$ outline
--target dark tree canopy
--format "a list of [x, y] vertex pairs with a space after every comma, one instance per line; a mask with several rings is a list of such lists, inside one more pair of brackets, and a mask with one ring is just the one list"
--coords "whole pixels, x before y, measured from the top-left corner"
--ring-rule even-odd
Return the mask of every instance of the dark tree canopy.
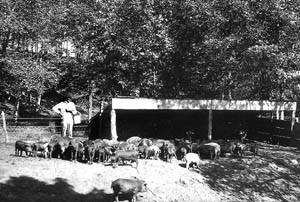
[[251, 0], [209, 0], [162, 0], [62, 0], [58, 1], [48, 0], [0, 0], [0, 47], [1, 95], [8, 95], [27, 102], [27, 96], [39, 98], [49, 91], [72, 91], [85, 101], [91, 92], [97, 100], [107, 99], [116, 96], [130, 96], [160, 98], [237, 99], [298, 100], [299, 89], [300, 15], [300, 3], [296, 1], [271, 0], [267, 1]]

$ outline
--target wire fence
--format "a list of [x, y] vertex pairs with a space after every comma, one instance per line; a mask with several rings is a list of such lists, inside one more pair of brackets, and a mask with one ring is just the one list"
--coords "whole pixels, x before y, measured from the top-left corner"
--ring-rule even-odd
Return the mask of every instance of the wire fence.
[[[26, 118], [20, 118], [16, 119], [12, 118], [5, 118], [4, 112], [1, 112], [2, 117], [0, 121], [0, 142], [11, 142], [15, 141], [19, 139], [28, 139], [32, 138], [33, 139], [45, 137], [55, 135], [61, 135], [62, 131], [61, 118], [55, 117], [40, 117], [34, 118], [30, 117]], [[87, 137], [89, 130], [89, 119], [83, 119], [80, 124], [75, 124], [73, 127], [73, 137]]]
[[[7, 127], [8, 126], [55, 126], [59, 127], [61, 124], [61, 119], [59, 118], [20, 118], [16, 119], [8, 118], [10, 119], [5, 119]], [[74, 127], [78, 126], [87, 125], [89, 124], [89, 120], [87, 119], [83, 119], [80, 124], [75, 124]], [[0, 120], [0, 124], [2, 125], [3, 124], [3, 120]]]

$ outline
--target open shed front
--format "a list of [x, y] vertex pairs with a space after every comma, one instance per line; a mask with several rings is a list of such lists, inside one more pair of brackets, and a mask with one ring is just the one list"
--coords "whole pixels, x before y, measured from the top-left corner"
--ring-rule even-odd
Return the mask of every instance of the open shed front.
[[208, 110], [191, 111], [181, 110], [116, 110], [117, 117], [116, 121], [117, 125], [117, 129], [118, 139], [123, 140], [127, 139], [131, 136], [150, 137], [157, 138], [164, 138], [168, 139], [173, 138], [180, 138], [185, 136], [185, 132], [189, 130], [193, 131], [197, 134], [201, 135], [207, 134], [208, 118]]
[[124, 140], [132, 136], [148, 137], [167, 138], [177, 138], [186, 137], [186, 132], [190, 130], [195, 132], [194, 139], [207, 139], [231, 138], [240, 130], [246, 130], [251, 131], [255, 126], [257, 117], [261, 114], [267, 112], [273, 112], [283, 119], [284, 111], [288, 111], [291, 116], [291, 126], [295, 120], [296, 102], [280, 102], [258, 101], [237, 101], [215, 100], [168, 100], [156, 99], [134, 98], [113, 98], [110, 109], [103, 115], [101, 123], [101, 138], [109, 138], [113, 139]]
[[[191, 110], [193, 111], [186, 110], [116, 110], [116, 120], [118, 140], [125, 140], [132, 136], [160, 138], [170, 139], [186, 137], [187, 139], [186, 131], [192, 131], [196, 134], [192, 138], [201, 140], [208, 139], [209, 118], [209, 110]], [[251, 129], [260, 112], [256, 111], [218, 111], [213, 111], [212, 128], [212, 139], [226, 138], [228, 139], [236, 137], [236, 136], [240, 130], [248, 130], [249, 126]]]

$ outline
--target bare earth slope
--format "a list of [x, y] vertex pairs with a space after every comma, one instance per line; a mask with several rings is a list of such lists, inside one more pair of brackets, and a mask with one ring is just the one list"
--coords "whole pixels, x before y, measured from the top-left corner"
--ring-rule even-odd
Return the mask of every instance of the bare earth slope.
[[[221, 158], [215, 161], [203, 160], [200, 170], [188, 170], [182, 167], [182, 162], [175, 160], [170, 163], [152, 160], [140, 160], [139, 167], [135, 169], [135, 162], [131, 165], [121, 165], [116, 168], [96, 163], [89, 165], [82, 163], [57, 159], [29, 158], [14, 156], [14, 145], [0, 144], [0, 201], [26, 202], [31, 201], [46, 202], [55, 201], [90, 202], [113, 201], [112, 190], [110, 186], [112, 181], [118, 178], [128, 178], [137, 177], [146, 181], [151, 191], [139, 194], [138, 201], [178, 202], [233, 201], [300, 201], [300, 163], [300, 151], [294, 148], [282, 147], [275, 147], [263, 144], [261, 145], [260, 156], [254, 157], [250, 154], [243, 158]], [[120, 201], [127, 201], [125, 197]]]

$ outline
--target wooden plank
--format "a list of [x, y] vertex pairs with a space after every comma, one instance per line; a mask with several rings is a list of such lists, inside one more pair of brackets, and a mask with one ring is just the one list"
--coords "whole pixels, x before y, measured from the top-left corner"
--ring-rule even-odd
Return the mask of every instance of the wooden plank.
[[158, 109], [167, 110], [194, 110], [205, 109], [209, 109], [211, 104], [210, 100], [190, 100], [168, 99], [151, 99], [139, 98], [135, 99], [121, 98], [113, 98], [112, 101], [112, 109], [118, 109], [139, 110], [160, 110]]
[[237, 100], [213, 100], [210, 102], [212, 102], [211, 106], [213, 110], [238, 110], [243, 111], [241, 110], [258, 111], [269, 111], [284, 110], [291, 111], [296, 110], [296, 107], [297, 103], [295, 102], [281, 102], [261, 101], [257, 101]]
[[199, 110], [236, 110], [267, 111], [271, 111], [282, 110], [292, 111], [296, 110], [297, 102], [281, 102], [259, 101], [237, 100], [203, 100], [181, 99], [158, 99], [136, 98], [112, 98], [112, 109], [137, 110]]

